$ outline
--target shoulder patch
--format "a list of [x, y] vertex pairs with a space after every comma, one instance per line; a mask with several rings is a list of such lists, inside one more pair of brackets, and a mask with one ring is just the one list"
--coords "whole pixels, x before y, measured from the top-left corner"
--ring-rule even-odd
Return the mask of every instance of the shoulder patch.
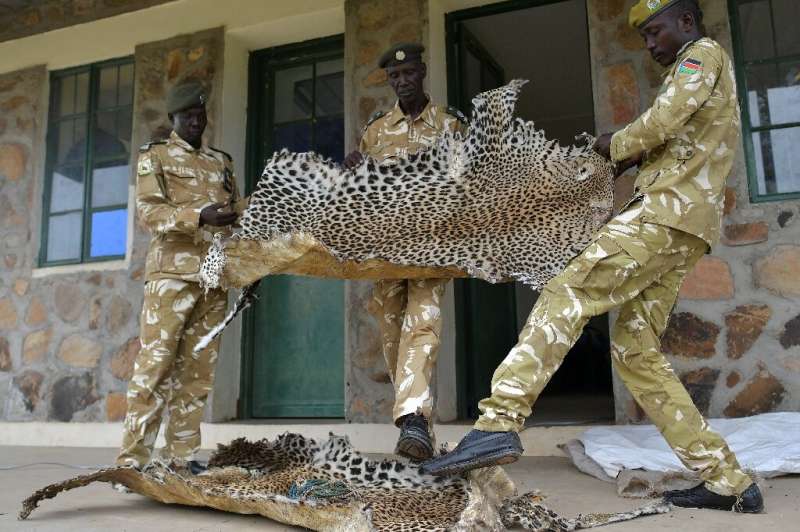
[[137, 174], [141, 176], [142, 175], [147, 175], [153, 171], [153, 164], [150, 155], [144, 155], [139, 158], [137, 166]]
[[148, 151], [155, 145], [165, 144], [168, 142], [164, 139], [162, 140], [157, 140], [148, 142], [144, 144], [139, 147], [139, 151], [140, 153], [144, 153]]
[[695, 74], [699, 73], [703, 71], [703, 65], [702, 61], [695, 59], [691, 58], [687, 58], [681, 62], [678, 69], [678, 73], [683, 74]]
[[456, 117], [458, 120], [464, 124], [468, 124], [468, 120], [466, 116], [459, 110], [453, 106], [448, 106], [445, 111], [452, 116]]
[[208, 148], [219, 153], [223, 154], [224, 156], [228, 161], [228, 162], [232, 162], [233, 161], [232, 156], [228, 153], [212, 146], [208, 146]]
[[376, 121], [386, 115], [387, 114], [383, 111], [375, 111], [368, 119], [365, 127], [369, 126]]

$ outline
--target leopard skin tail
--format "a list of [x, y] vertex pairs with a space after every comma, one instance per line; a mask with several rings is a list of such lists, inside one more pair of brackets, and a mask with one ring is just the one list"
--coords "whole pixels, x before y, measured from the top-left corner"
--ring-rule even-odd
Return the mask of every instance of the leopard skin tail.
[[575, 518], [566, 518], [561, 516], [541, 503], [543, 497], [535, 491], [505, 501], [501, 509], [501, 518], [506, 528], [518, 527], [534, 532], [571, 532], [576, 530], [596, 527], [618, 522], [630, 520], [645, 516], [670, 512], [672, 505], [664, 503], [654, 503], [627, 512], [611, 513], [595, 513], [584, 515], [579, 515]]
[[25, 499], [22, 503], [22, 508], [18, 516], [18, 520], [25, 520], [38, 506], [41, 501], [54, 498], [60, 493], [66, 491], [86, 486], [94, 482], [118, 482], [122, 484], [126, 484], [127, 479], [135, 470], [129, 466], [119, 466], [110, 468], [102, 469], [92, 473], [76, 477], [60, 482], [49, 485], [37, 491]]
[[194, 353], [198, 353], [210, 345], [213, 340], [222, 333], [222, 332], [233, 320], [238, 314], [253, 304], [258, 298], [257, 289], [260, 283], [260, 280], [245, 287], [242, 291], [232, 309], [224, 319], [199, 340], [193, 350]]

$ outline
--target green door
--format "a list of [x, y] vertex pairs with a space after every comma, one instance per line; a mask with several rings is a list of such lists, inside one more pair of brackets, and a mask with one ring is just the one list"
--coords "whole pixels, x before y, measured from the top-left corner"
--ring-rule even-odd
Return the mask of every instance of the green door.
[[[517, 340], [515, 283], [491, 284], [475, 279], [463, 279], [454, 281], [457, 336], [456, 346], [457, 356], [458, 412], [460, 418], [474, 418], [478, 415], [477, 404], [480, 399], [489, 395], [490, 376]], [[471, 99], [478, 93], [504, 85], [505, 77], [503, 69], [474, 35], [462, 23], [451, 26], [452, 46], [457, 47], [455, 67], [457, 82], [452, 83], [451, 101], [455, 96], [455, 106], [471, 112]]]
[[[248, 313], [245, 323], [241, 417], [261, 418], [282, 417], [344, 417], [344, 282], [295, 276], [276, 276], [263, 279], [259, 289], [259, 299]], [[344, 89], [343, 38], [339, 36], [259, 51], [251, 54], [248, 137], [248, 174], [251, 189], [264, 164], [273, 152], [285, 148], [297, 152], [315, 151], [340, 162], [344, 155]]]

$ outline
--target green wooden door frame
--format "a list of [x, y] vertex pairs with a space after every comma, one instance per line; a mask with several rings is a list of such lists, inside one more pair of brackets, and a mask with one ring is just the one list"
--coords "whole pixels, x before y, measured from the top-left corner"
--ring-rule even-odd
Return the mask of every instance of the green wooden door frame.
[[[344, 49], [344, 35], [336, 35], [252, 52], [249, 58], [248, 75], [248, 108], [246, 134], [245, 189], [249, 195], [254, 189], [263, 167], [263, 161], [258, 159], [261, 153], [271, 153], [273, 149], [273, 137], [271, 133], [274, 113], [274, 101], [265, 102], [260, 96], [268, 86], [274, 82], [272, 73], [265, 72], [264, 66], [298, 66], [341, 57]], [[256, 314], [252, 308], [243, 313], [242, 342], [241, 346], [242, 354], [238, 415], [239, 419], [248, 419], [253, 417], [253, 392], [254, 384], [252, 379], [254, 371]]]

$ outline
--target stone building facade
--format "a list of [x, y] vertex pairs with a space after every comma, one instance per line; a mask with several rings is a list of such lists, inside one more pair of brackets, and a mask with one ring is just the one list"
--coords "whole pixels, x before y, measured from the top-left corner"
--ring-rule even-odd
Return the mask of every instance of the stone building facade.
[[[271, 2], [269, 6], [238, 0], [233, 7], [209, 0], [143, 2], [77, 1], [35, 3], [62, 6], [43, 17], [34, 8], [1, 13], [0, 58], [0, 422], [41, 421], [116, 422], [125, 415], [124, 394], [138, 347], [138, 315], [142, 297], [142, 278], [148, 235], [131, 219], [125, 260], [46, 269], [38, 265], [49, 94], [49, 71], [63, 54], [59, 69], [99, 60], [95, 51], [32, 54], [28, 65], [3, 52], [31, 46], [53, 44], [55, 27], [67, 39], [130, 26], [148, 28], [129, 37], [121, 31], [115, 48], [134, 58], [135, 80], [132, 146], [137, 146], [167, 128], [163, 97], [170, 86], [186, 78], [201, 79], [211, 87], [208, 140], [234, 154], [240, 181], [244, 170], [248, 53], [263, 48], [343, 33], [345, 37], [345, 147], [356, 147], [362, 124], [373, 111], [392, 105], [391, 93], [374, 61], [393, 42], [419, 40], [427, 45], [430, 92], [438, 101], [446, 101], [444, 13], [498, 2], [475, 0], [326, 0], [319, 2]], [[664, 340], [664, 349], [701, 409], [711, 417], [740, 416], [800, 407], [800, 200], [751, 203], [745, 162], [741, 151], [727, 188], [723, 241], [688, 277]], [[611, 131], [624, 125], [649, 105], [660, 83], [659, 72], [643, 50], [639, 36], [625, 24], [630, 0], [587, 0], [596, 131]], [[348, 282], [345, 300], [346, 419], [357, 422], [389, 420], [392, 392], [382, 360], [376, 324], [369, 310], [370, 283]], [[209, 419], [235, 419], [242, 342], [240, 328], [227, 332]], [[719, 0], [702, 1], [709, 32], [732, 53], [729, 3]], [[622, 386], [615, 382], [616, 415], [618, 422], [642, 422], [644, 417]], [[454, 325], [447, 323], [441, 363], [452, 374]], [[619, 180], [617, 203], [630, 193], [631, 178]], [[454, 401], [452, 388], [444, 388], [439, 401]], [[158, 20], [168, 28], [141, 25]], [[131, 179], [129, 209], [133, 207]], [[82, 22], [80, 35], [73, 27]]]

